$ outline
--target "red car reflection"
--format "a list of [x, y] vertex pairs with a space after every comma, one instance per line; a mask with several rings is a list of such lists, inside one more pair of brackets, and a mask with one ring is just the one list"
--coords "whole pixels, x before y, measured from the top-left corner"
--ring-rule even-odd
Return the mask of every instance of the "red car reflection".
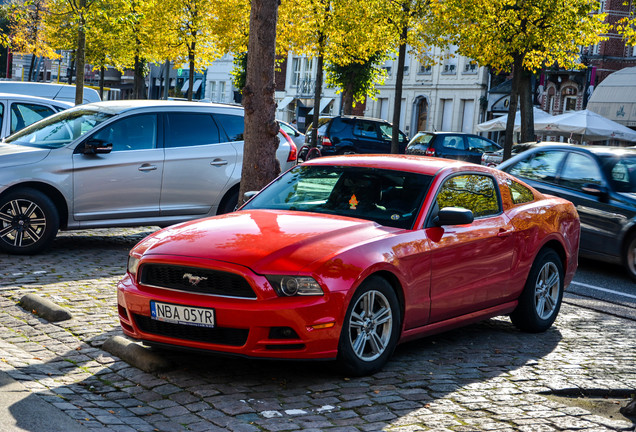
[[189, 348], [263, 358], [336, 359], [347, 373], [361, 375], [376, 372], [386, 363], [398, 343], [499, 315], [509, 314], [514, 325], [524, 331], [539, 332], [548, 329], [557, 317], [563, 293], [576, 271], [580, 229], [578, 216], [572, 204], [560, 198], [544, 195], [508, 174], [479, 165], [418, 156], [354, 155], [316, 159], [293, 168], [268, 185], [237, 212], [172, 226], [145, 238], [130, 253], [127, 274], [118, 284], [119, 315], [124, 334], [149, 344]]

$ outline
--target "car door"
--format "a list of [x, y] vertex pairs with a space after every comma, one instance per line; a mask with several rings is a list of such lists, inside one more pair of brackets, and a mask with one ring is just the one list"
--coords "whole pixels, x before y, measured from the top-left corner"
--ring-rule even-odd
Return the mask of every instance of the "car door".
[[[232, 142], [223, 131], [209, 112], [171, 112], [165, 114], [166, 122], [165, 145], [165, 159], [160, 206], [162, 216], [193, 215], [205, 215], [213, 211], [212, 207], [217, 206], [228, 183], [236, 175], [240, 176], [240, 171], [237, 167], [239, 157], [236, 146], [242, 147], [242, 142]], [[237, 122], [243, 123], [243, 116], [230, 116], [236, 118]]]
[[[432, 266], [431, 277], [431, 323], [442, 321], [497, 305], [507, 294], [506, 287], [510, 277], [514, 248], [513, 228], [509, 220], [502, 210], [500, 190], [494, 177], [480, 173], [468, 173], [453, 176], [447, 179], [438, 190], [433, 212], [428, 219], [427, 236], [430, 240]], [[471, 210], [475, 218], [472, 224], [436, 227], [431, 224], [436, 212], [445, 207], [459, 207]]]
[[[129, 116], [107, 124], [78, 145], [73, 156], [73, 189], [74, 193], [73, 216], [76, 220], [84, 221], [106, 219], [128, 219], [158, 217], [163, 165], [163, 149], [158, 146], [158, 120], [156, 114], [142, 114]], [[88, 140], [99, 140], [104, 143], [112, 143], [112, 152], [105, 154], [84, 154], [83, 150]]]
[[610, 194], [602, 198], [583, 190], [584, 185], [594, 184], [608, 190], [612, 188], [607, 182], [596, 159], [586, 154], [575, 152], [569, 152], [562, 167], [558, 179], [559, 191], [555, 191], [556, 194], [570, 201], [575, 205], [580, 218], [581, 226], [581, 232], [580, 249], [586, 251], [593, 251], [611, 255], [615, 254], [616, 246], [625, 221], [631, 218], [634, 210], [628, 211], [614, 204]]
[[353, 129], [353, 135], [355, 139], [356, 150], [357, 149], [359, 153], [371, 154], [378, 153], [390, 153], [390, 142], [386, 142], [382, 139], [380, 137], [376, 122], [362, 119], [356, 119]]

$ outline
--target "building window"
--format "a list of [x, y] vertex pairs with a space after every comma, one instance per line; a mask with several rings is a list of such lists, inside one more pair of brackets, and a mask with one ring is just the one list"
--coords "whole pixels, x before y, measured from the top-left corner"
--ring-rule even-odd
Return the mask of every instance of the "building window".
[[219, 83], [219, 102], [225, 102], [226, 100], [226, 82], [222, 81], [220, 82]]
[[467, 60], [465, 64], [464, 65], [464, 71], [462, 71], [466, 74], [472, 74], [477, 73], [478, 67], [478, 65], [468, 60]]
[[577, 96], [566, 96], [564, 99], [564, 112], [573, 111], [577, 110], [576, 109]]
[[213, 102], [216, 102], [216, 81], [209, 81], [208, 85], [209, 97]]
[[293, 75], [292, 80], [292, 86], [297, 88], [300, 84], [301, 74], [301, 58], [295, 57], [292, 61], [292, 71]]
[[431, 74], [432, 68], [430, 65], [421, 64], [419, 65], [418, 74]]

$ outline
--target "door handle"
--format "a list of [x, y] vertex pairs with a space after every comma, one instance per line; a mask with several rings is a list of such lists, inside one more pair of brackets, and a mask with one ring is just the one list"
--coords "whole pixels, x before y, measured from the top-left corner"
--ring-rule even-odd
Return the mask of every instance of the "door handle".
[[502, 238], [508, 237], [513, 234], [511, 230], [505, 230], [502, 228], [500, 228], [499, 233], [498, 231], [497, 237]]
[[218, 158], [209, 163], [211, 164], [209, 165], [216, 166], [221, 166], [229, 164], [227, 160], [219, 159]]
[[158, 168], [154, 165], [144, 164], [138, 168], [138, 170], [144, 172], [156, 170]]

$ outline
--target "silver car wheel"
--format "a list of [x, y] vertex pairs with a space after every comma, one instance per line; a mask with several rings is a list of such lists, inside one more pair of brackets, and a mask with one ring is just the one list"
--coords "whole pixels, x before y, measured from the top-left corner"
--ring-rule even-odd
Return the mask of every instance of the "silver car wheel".
[[357, 301], [352, 310], [349, 326], [349, 340], [354, 353], [360, 359], [366, 361], [373, 361], [382, 355], [386, 350], [391, 338], [393, 320], [393, 316], [390, 304], [386, 297], [381, 292], [374, 290], [370, 290], [360, 297]]
[[40, 240], [45, 233], [46, 225], [46, 217], [42, 208], [32, 201], [25, 199], [14, 199], [6, 203], [0, 210], [0, 239], [12, 246], [19, 247], [23, 247], [28, 246]]
[[632, 236], [630, 241], [627, 247], [626, 256], [626, 264], [631, 277], [636, 279], [636, 236]]
[[541, 269], [537, 278], [535, 288], [535, 306], [537, 314], [541, 319], [548, 319], [554, 312], [557, 307], [560, 293], [560, 277], [559, 270], [553, 262], [547, 262]]

